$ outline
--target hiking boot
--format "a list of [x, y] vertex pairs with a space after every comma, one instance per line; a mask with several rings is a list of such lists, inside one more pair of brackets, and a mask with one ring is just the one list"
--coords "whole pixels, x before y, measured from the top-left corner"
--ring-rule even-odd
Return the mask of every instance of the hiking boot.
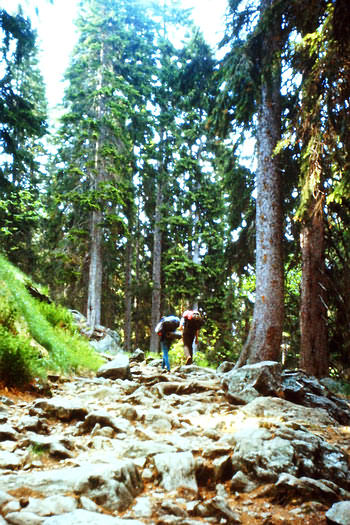
[[193, 357], [189, 356], [186, 361], [186, 365], [191, 365], [192, 363], [192, 358]]

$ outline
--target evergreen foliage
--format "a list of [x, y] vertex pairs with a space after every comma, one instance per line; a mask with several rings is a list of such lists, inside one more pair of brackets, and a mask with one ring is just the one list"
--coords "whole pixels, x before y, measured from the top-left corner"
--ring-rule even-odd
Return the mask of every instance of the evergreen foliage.
[[43, 176], [40, 164], [40, 157], [43, 153], [43, 147], [39, 139], [46, 133], [46, 106], [43, 80], [38, 68], [37, 51], [35, 44], [35, 36], [29, 20], [25, 19], [20, 12], [13, 17], [4, 10], [0, 10], [0, 33], [2, 37], [2, 45], [0, 49], [0, 154], [1, 158], [0, 171], [0, 245], [10, 258], [25, 270], [33, 269], [36, 258], [32, 244], [33, 236], [38, 226], [41, 215], [42, 204], [40, 200], [40, 185]]
[[[214, 366], [227, 359], [236, 360], [249, 331], [254, 305], [255, 277], [255, 170], [240, 165], [240, 152], [246, 133], [256, 137], [261, 88], [280, 60], [283, 68], [281, 99], [281, 139], [274, 153], [279, 154], [284, 216], [285, 288], [285, 321], [282, 346], [284, 363], [295, 367], [299, 355], [300, 261], [299, 232], [312, 215], [316, 193], [325, 215], [327, 315], [332, 370], [338, 372], [347, 367], [350, 300], [348, 291], [350, 242], [349, 233], [349, 41], [348, 7], [344, 1], [309, 2], [282, 0], [272, 3], [259, 20], [259, 1], [229, 0], [224, 56], [219, 62], [179, 2], [169, 0], [161, 5], [139, 0], [82, 0], [76, 25], [80, 36], [67, 72], [61, 126], [53, 138], [52, 149], [56, 152], [44, 166], [41, 161], [46, 152], [41, 141], [47, 130], [44, 86], [38, 70], [35, 33], [21, 12], [13, 16], [0, 9], [0, 66], [0, 246], [4, 254], [34, 280], [45, 283], [55, 302], [86, 313], [91, 255], [91, 218], [97, 219], [95, 232], [101, 236], [102, 270], [102, 323], [124, 334], [127, 348], [150, 348], [152, 296], [155, 286], [152, 264], [155, 255], [154, 232], [159, 227], [161, 258], [159, 285], [161, 314], [178, 314], [195, 302], [207, 313], [206, 327], [201, 331], [200, 362]], [[98, 359], [76, 332], [66, 309], [36, 301], [25, 292], [24, 279], [5, 259], [0, 261], [0, 272], [4, 283], [12, 279], [14, 286], [4, 285], [0, 301], [1, 376], [12, 382], [19, 376], [27, 381], [52, 369], [68, 371], [97, 366]], [[275, 56], [261, 53], [265, 35], [281, 17], [280, 50]], [[181, 344], [177, 344], [173, 358], [181, 363]]]

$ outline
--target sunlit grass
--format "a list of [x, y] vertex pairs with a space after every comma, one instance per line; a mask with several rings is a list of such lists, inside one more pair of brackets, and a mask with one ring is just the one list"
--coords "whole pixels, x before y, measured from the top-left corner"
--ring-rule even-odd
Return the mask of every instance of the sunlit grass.
[[44, 379], [49, 372], [55, 372], [68, 373], [95, 370], [103, 363], [102, 359], [78, 332], [69, 311], [60, 306], [43, 303], [32, 297], [26, 288], [27, 277], [0, 255], [0, 380], [8, 384], [23, 384], [29, 382], [35, 378]]

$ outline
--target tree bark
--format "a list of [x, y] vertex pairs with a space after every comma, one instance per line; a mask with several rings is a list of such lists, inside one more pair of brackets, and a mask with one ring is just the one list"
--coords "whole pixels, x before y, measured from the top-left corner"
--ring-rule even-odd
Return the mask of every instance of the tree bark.
[[131, 347], [131, 342], [132, 320], [132, 301], [133, 297], [132, 290], [132, 269], [133, 249], [133, 245], [132, 240], [133, 239], [129, 238], [127, 243], [126, 250], [126, 257], [125, 280], [125, 307], [124, 330], [124, 349], [130, 353]]
[[89, 277], [88, 296], [87, 317], [87, 321], [91, 334], [94, 330], [95, 326], [101, 324], [101, 304], [102, 282], [102, 254], [101, 250], [102, 232], [100, 225], [102, 214], [100, 211], [93, 211], [91, 219], [91, 229], [90, 233], [91, 239]]
[[150, 344], [150, 352], [159, 352], [159, 338], [154, 330], [160, 318], [161, 294], [161, 267], [162, 245], [162, 234], [160, 222], [162, 217], [161, 209], [163, 202], [163, 188], [162, 181], [159, 181], [157, 188], [155, 213], [153, 245], [153, 263], [152, 278], [153, 282], [152, 297], [151, 325]]
[[326, 295], [325, 276], [324, 241], [323, 202], [323, 197], [319, 203], [312, 196], [311, 213], [311, 219], [303, 225], [300, 238], [301, 245], [302, 261], [301, 303], [300, 312], [300, 328], [301, 334], [299, 366], [308, 374], [318, 377], [328, 376], [329, 368]]
[[[266, 34], [263, 43], [263, 52], [266, 48], [266, 56], [274, 57], [274, 66], [267, 65], [261, 87], [261, 100], [258, 117], [258, 165], [256, 183], [256, 289], [253, 319], [246, 343], [236, 364], [237, 368], [246, 364], [269, 360], [278, 361], [280, 356], [284, 313], [284, 294], [283, 271], [282, 242], [282, 206], [280, 176], [280, 171], [277, 158], [273, 153], [280, 136], [280, 65], [270, 47], [274, 46], [277, 54], [279, 43], [280, 25], [275, 28], [275, 34]], [[261, 14], [271, 4], [271, 0], [261, 2]]]
[[[102, 284], [103, 265], [102, 258], [102, 231], [101, 227], [103, 214], [99, 208], [92, 211], [91, 217], [90, 236], [91, 240], [90, 253], [89, 281], [88, 290], [87, 318], [90, 334], [94, 331], [95, 326], [101, 323], [101, 306]], [[102, 44], [100, 52], [100, 68], [98, 75], [97, 89], [99, 93], [96, 106], [96, 119], [97, 123], [100, 127], [100, 132], [95, 144], [95, 154], [94, 163], [95, 173], [91, 175], [93, 189], [98, 190], [100, 183], [105, 179], [105, 169], [103, 157], [101, 153], [101, 146], [103, 145], [105, 132], [102, 120], [104, 113], [104, 98], [101, 92], [103, 85], [104, 47]]]

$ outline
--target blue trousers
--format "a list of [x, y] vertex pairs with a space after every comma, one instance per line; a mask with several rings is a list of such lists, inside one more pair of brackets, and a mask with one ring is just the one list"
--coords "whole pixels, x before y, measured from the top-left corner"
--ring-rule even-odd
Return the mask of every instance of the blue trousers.
[[163, 342], [161, 339], [161, 348], [163, 356], [162, 363], [162, 369], [167, 368], [168, 371], [170, 371], [170, 368], [169, 355], [168, 355], [170, 347], [169, 343], [163, 340]]

